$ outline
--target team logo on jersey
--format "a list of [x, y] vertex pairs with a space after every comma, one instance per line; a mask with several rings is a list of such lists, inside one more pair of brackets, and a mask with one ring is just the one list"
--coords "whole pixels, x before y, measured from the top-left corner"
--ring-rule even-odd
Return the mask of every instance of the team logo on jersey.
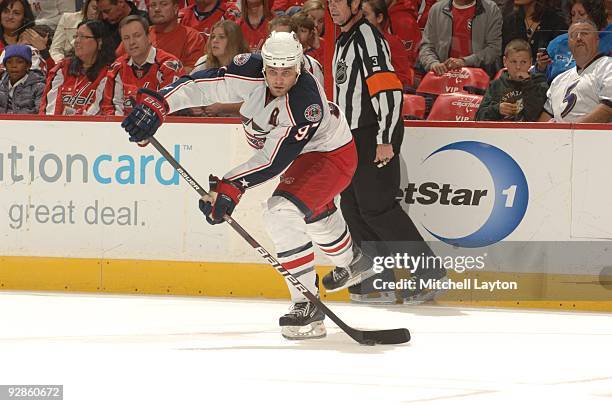
[[304, 114], [305, 117], [308, 121], [313, 122], [317, 122], [321, 120], [322, 114], [322, 109], [320, 105], [318, 104], [312, 104], [306, 108]]
[[234, 57], [233, 61], [235, 65], [240, 66], [241, 66], [247, 63], [247, 62], [250, 58], [250, 54], [248, 53], [242, 53], [244, 54], [239, 54]]
[[345, 61], [343, 60], [339, 60], [337, 65], [336, 72], [336, 82], [339, 84], [343, 84], [347, 79], [347, 65]]
[[182, 65], [180, 61], [176, 60], [168, 60], [163, 63], [163, 64], [170, 69], [176, 71], [180, 70], [182, 67]]
[[295, 178], [293, 177], [288, 177], [283, 174], [280, 177], [280, 183], [283, 183], [289, 185], [294, 183], [295, 182]]

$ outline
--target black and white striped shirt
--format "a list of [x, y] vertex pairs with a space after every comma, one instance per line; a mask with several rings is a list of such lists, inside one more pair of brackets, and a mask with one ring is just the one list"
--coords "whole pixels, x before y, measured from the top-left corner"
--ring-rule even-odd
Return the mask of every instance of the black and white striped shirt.
[[344, 112], [352, 130], [370, 128], [377, 132], [377, 144], [393, 143], [397, 148], [401, 142], [403, 132], [401, 116], [402, 102], [402, 84], [395, 73], [390, 61], [390, 50], [388, 44], [376, 28], [369, 24], [366, 19], [361, 19], [348, 31], [341, 34], [336, 41], [333, 64], [334, 86], [334, 100]]

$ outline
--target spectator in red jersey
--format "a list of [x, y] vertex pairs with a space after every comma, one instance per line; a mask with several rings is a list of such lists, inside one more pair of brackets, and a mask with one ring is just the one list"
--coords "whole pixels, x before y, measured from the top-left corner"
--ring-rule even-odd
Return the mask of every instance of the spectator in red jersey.
[[178, 0], [150, 0], [149, 5], [149, 15], [153, 25], [150, 29], [151, 41], [156, 48], [161, 49], [177, 57], [182, 63], [186, 73], [190, 73], [195, 65], [199, 57], [204, 53], [205, 47], [203, 38], [196, 29], [182, 25], [178, 23]]
[[274, 13], [278, 15], [287, 15], [291, 16], [297, 12], [299, 12], [303, 4], [303, 0], [273, 0], [272, 3], [271, 8]]
[[309, 0], [304, 3], [301, 11], [306, 13], [312, 18], [315, 23], [315, 28], [319, 37], [320, 37], [321, 45], [323, 48], [322, 37], [324, 33], [324, 29], [325, 15], [326, 11], [324, 2], [321, 0]]
[[385, 0], [365, 0], [362, 4], [362, 10], [365, 18], [380, 31], [389, 45], [391, 55], [391, 62], [397, 75], [404, 87], [409, 87], [413, 86], [414, 76], [414, 72], [407, 52], [398, 36], [395, 35], [384, 28], [389, 26], [389, 16]]
[[44, 94], [40, 108], [40, 113], [48, 115], [95, 115], [99, 113], [109, 64], [114, 60], [114, 50], [113, 45], [103, 22], [89, 20], [79, 24], [75, 40], [75, 56], [64, 59], [53, 68], [48, 75]]
[[262, 46], [268, 35], [268, 23], [273, 17], [268, 5], [268, 0], [240, 0], [242, 15], [240, 21], [238, 22], [251, 51], [255, 53], [259, 53]]
[[120, 57], [112, 64], [108, 73], [101, 110], [103, 115], [112, 115], [123, 116], [129, 114], [133, 107], [133, 101], [139, 89], [144, 88], [156, 91], [175, 81], [184, 74], [181, 62], [174, 56], [161, 49], [153, 48], [149, 35], [149, 24], [142, 16], [128, 16], [122, 20], [119, 26], [122, 42], [127, 54]]
[[[194, 71], [216, 68], [229, 65], [234, 57], [237, 55], [250, 52], [248, 46], [240, 28], [235, 22], [229, 20], [221, 21], [214, 25], [211, 36], [207, 44], [207, 53], [199, 60]], [[239, 116], [239, 112], [242, 102], [237, 103], [216, 103], [208, 106], [192, 108], [191, 113], [196, 116], [219, 117]]]
[[412, 68], [418, 59], [418, 50], [421, 39], [421, 31], [417, 22], [419, 6], [414, 0], [386, 0], [389, 19], [384, 24], [381, 32], [389, 32], [397, 36], [401, 41], [408, 54], [409, 63]]
[[179, 18], [182, 25], [193, 28], [201, 34], [205, 43], [212, 32], [212, 28], [217, 22], [226, 18], [226, 9], [222, 4], [222, 0], [196, 0], [194, 4], [179, 11]]
[[148, 14], [144, 11], [140, 10], [131, 2], [127, 0], [97, 0], [97, 6], [100, 17], [104, 22], [107, 30], [110, 33], [113, 47], [115, 50], [120, 45], [121, 39], [119, 34], [118, 25], [122, 19], [130, 15], [141, 15], [148, 19]]
[[324, 62], [323, 60], [324, 56], [323, 52], [324, 50], [321, 46], [315, 27], [314, 20], [306, 13], [301, 12], [294, 14], [291, 18], [297, 28], [296, 33], [306, 55], [310, 56], [317, 60], [322, 66]]
[[441, 0], [432, 6], [421, 42], [419, 53], [419, 62], [426, 71], [432, 71], [439, 76], [450, 70], [466, 67], [477, 67], [485, 69], [491, 76], [497, 72], [496, 65], [501, 53], [502, 16], [497, 5], [490, 0]]

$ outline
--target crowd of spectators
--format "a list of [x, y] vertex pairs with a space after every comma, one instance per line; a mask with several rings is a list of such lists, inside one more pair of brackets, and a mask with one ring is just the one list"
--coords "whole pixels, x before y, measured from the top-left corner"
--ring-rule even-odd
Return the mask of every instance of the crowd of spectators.
[[[174, 77], [203, 69], [218, 68], [229, 63], [237, 54], [259, 51], [271, 30], [294, 31], [303, 45], [306, 67], [322, 82], [325, 52], [333, 53], [333, 45], [324, 42], [326, 0], [84, 0], [0, 0], [0, 113], [84, 115], [106, 114], [123, 115], [129, 111], [133, 93], [138, 86], [158, 90]], [[470, 119], [497, 121], [526, 121], [543, 120], [566, 121], [596, 120], [603, 122], [612, 122], [612, 0], [391, 0], [361, 0], [363, 15], [379, 32], [389, 46], [392, 62], [406, 93], [427, 99], [427, 112], [418, 118], [425, 118], [440, 94], [452, 92], [475, 93], [481, 98], [480, 106]], [[432, 79], [463, 77], [481, 68], [490, 79], [486, 86], [447, 87], [435, 92], [421, 91], [420, 84]], [[229, 116], [237, 114], [239, 106], [206, 106], [179, 113], [198, 116]], [[573, 83], [588, 76], [592, 84], [569, 88]], [[567, 32], [574, 26], [581, 27], [571, 39]], [[589, 105], [598, 115], [580, 105], [590, 99]], [[590, 75], [597, 64], [597, 76]]]

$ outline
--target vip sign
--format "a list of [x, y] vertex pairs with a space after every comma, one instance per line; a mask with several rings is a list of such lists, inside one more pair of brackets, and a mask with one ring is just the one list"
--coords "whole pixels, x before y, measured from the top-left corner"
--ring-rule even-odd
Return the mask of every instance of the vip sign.
[[472, 141], [459, 141], [442, 146], [429, 153], [407, 183], [402, 184], [400, 198], [404, 203], [412, 206], [411, 213], [414, 221], [419, 222], [434, 238], [456, 246], [470, 248], [487, 246], [502, 240], [512, 233], [521, 222], [526, 212], [529, 199], [529, 189], [525, 175], [519, 165], [508, 153], [497, 147], [487, 143]]

